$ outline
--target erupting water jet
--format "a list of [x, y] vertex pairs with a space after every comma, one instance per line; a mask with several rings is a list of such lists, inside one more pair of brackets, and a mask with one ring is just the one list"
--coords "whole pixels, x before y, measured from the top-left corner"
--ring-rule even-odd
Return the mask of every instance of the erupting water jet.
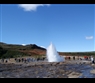
[[64, 57], [60, 56], [56, 50], [55, 46], [51, 43], [47, 49], [46, 56], [47, 56], [48, 62], [61, 62], [65, 61]]

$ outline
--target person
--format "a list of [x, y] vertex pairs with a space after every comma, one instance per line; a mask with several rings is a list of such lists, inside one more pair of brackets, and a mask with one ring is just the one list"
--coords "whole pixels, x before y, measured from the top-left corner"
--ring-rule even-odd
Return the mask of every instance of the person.
[[44, 62], [45, 58], [45, 57], [43, 57], [42, 59]]
[[27, 58], [27, 61], [30, 62], [30, 58]]
[[22, 58], [22, 63], [24, 60], [24, 58]]
[[4, 63], [4, 58], [2, 58], [2, 62]]
[[37, 61], [41, 60], [39, 59], [41, 58], [37, 58]]
[[89, 56], [88, 58], [90, 61], [91, 57], [91, 56]]
[[18, 58], [15, 58], [15, 62], [17, 59]]
[[82, 60], [82, 58], [79, 59]]
[[8, 60], [8, 59], [6, 59], [5, 61], [7, 64]]
[[18, 59], [20, 63], [21, 61], [20, 57], [19, 59]]
[[77, 59], [79, 60], [80, 56], [79, 58], [79, 55]]
[[67, 60], [67, 56], [65, 56], [65, 60]]
[[91, 55], [91, 59], [92, 63], [94, 63], [94, 59]]
[[88, 60], [88, 56], [86, 56], [86, 60]]
[[27, 60], [27, 59], [25, 58], [24, 60], [26, 64]]
[[75, 60], [75, 56], [73, 56], [73, 60]]
[[71, 58], [69, 55], [68, 59], [70, 60]]

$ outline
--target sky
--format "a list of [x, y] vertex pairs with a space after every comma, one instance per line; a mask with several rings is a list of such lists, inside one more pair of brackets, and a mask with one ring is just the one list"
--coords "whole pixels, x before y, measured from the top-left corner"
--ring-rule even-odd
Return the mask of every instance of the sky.
[[35, 44], [46, 48], [50, 45], [51, 41], [55, 46], [57, 50], [57, 51], [64, 52], [78, 52], [91, 51], [95, 51], [95, 11], [95, 4], [0, 4], [0, 42], [2, 42], [10, 44], [20, 44], [24, 45], [29, 44]]

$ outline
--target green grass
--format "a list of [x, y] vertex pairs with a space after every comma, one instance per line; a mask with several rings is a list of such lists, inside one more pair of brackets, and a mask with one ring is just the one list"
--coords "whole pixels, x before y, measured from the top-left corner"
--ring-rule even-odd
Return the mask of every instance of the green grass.
[[[29, 56], [28, 53], [19, 52], [22, 50], [33, 50], [33, 45], [24, 46], [20, 45], [15, 45], [3, 43], [0, 43], [0, 58], [14, 58], [18, 57]], [[62, 52], [61, 51], [62, 55], [66, 55], [77, 56], [91, 56], [91, 55], [95, 56], [95, 51], [91, 51], [93, 52]], [[46, 55], [29, 55], [34, 57], [36, 58], [39, 58], [46, 57]], [[35, 46], [34, 45], [34, 47], [35, 47]], [[40, 48], [39, 47], [39, 49], [40, 49]], [[44, 51], [45, 51], [45, 50], [44, 49]]]

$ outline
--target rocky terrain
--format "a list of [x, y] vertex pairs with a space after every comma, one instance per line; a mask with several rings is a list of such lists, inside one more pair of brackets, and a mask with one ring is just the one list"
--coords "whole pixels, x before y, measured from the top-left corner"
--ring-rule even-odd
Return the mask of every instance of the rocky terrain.
[[[0, 78], [94, 78], [95, 76], [95, 64], [91, 64], [91, 62], [90, 61], [82, 60], [78, 60], [79, 55], [80, 57], [80, 58], [85, 56], [86, 55], [95, 55], [95, 52], [88, 52], [76, 53], [78, 52], [74, 53], [67, 53], [59, 52], [59, 55], [63, 55], [67, 57], [68, 56], [72, 56], [70, 55], [76, 56], [76, 60], [72, 60], [72, 59], [64, 61], [66, 62], [61, 62], [57, 63], [53, 62], [52, 63], [45, 61], [38, 61], [26, 63], [21, 62], [19, 63], [14, 61], [14, 58], [19, 57], [19, 58], [23, 57], [25, 58], [27, 56], [31, 58], [33, 56], [38, 56], [34, 58], [38, 59], [42, 59], [46, 54], [46, 49], [40, 47], [35, 44], [30, 44], [25, 46], [19, 45], [15, 45], [3, 43], [0, 43], [0, 58], [3, 59], [7, 59], [10, 61], [7, 63], [2, 63], [2, 61], [0, 61]], [[42, 57], [37, 57], [40, 56]], [[11, 58], [13, 59], [10, 59]]]
[[89, 61], [83, 61], [71, 60], [73, 61], [57, 62], [39, 62], [23, 63], [12, 63], [0, 64], [0, 78], [95, 78], [95, 64], [91, 64], [91, 62]]

